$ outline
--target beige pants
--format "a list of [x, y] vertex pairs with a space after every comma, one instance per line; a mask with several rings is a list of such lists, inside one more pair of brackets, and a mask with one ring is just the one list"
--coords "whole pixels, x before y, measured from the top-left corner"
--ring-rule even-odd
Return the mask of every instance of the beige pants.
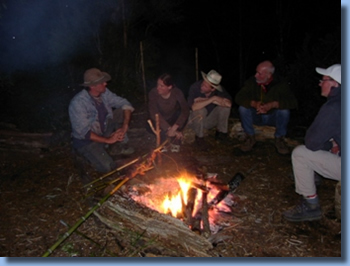
[[191, 111], [189, 118], [188, 126], [194, 130], [197, 137], [204, 137], [204, 129], [210, 129], [215, 127], [218, 132], [224, 133], [228, 133], [228, 119], [230, 115], [231, 109], [232, 108], [217, 106], [211, 111], [208, 116], [206, 108], [203, 108], [195, 111]]
[[330, 152], [321, 150], [317, 151], [312, 151], [306, 148], [305, 145], [300, 145], [295, 148], [292, 153], [292, 159], [293, 169], [295, 181], [295, 188], [297, 193], [304, 196], [308, 196], [316, 194], [316, 189], [314, 177], [314, 172], [316, 172], [322, 176], [330, 179], [337, 180], [341, 180], [341, 157]]

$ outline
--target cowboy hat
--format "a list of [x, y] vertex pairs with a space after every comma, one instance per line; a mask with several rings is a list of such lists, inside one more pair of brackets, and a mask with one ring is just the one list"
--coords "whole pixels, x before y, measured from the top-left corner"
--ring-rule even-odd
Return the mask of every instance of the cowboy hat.
[[217, 71], [213, 70], [212, 70], [207, 73], [209, 74], [205, 74], [202, 70], [201, 72], [203, 79], [213, 87], [219, 91], [221, 92], [223, 91], [221, 86], [220, 84], [222, 77]]
[[103, 83], [108, 81], [111, 80], [111, 76], [108, 73], [100, 71], [100, 70], [96, 68], [93, 68], [86, 70], [84, 74], [84, 83], [79, 85], [83, 86], [88, 87]]

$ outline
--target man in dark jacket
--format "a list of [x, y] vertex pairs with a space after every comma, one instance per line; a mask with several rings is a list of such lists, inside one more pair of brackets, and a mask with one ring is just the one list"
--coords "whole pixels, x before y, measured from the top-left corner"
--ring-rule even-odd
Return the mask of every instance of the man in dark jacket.
[[284, 141], [290, 116], [290, 109], [293, 109], [297, 107], [297, 101], [290, 89], [288, 83], [276, 75], [274, 75], [275, 67], [270, 61], [264, 61], [257, 66], [255, 76], [248, 79], [241, 90], [236, 95], [235, 100], [239, 107], [240, 118], [243, 129], [246, 135], [246, 140], [240, 148], [243, 152], [251, 151], [256, 142], [255, 137], [255, 131], [253, 125], [261, 126], [266, 125], [276, 127], [275, 136], [275, 144], [277, 151], [281, 154], [288, 154], [289, 150]]
[[320, 68], [316, 68], [317, 73], [323, 75], [319, 85], [321, 88], [321, 95], [327, 98], [327, 101], [321, 108], [315, 119], [306, 133], [305, 140], [305, 145], [301, 145], [295, 148], [292, 153], [292, 160], [296, 192], [303, 196], [301, 203], [295, 207], [284, 212], [285, 219], [295, 222], [321, 219], [322, 215], [318, 197], [316, 191], [316, 187], [314, 177], [314, 172], [326, 178], [341, 181], [341, 84], [341, 65], [335, 64], [326, 69]]

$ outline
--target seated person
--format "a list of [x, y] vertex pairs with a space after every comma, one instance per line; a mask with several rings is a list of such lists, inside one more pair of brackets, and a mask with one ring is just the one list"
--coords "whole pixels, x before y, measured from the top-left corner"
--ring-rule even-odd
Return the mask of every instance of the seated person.
[[[185, 98], [182, 91], [175, 85], [170, 74], [164, 73], [157, 80], [157, 86], [149, 92], [149, 102], [148, 106], [151, 119], [154, 126], [156, 125], [156, 113], [159, 117], [159, 121], [161, 142], [164, 142], [168, 137], [170, 141], [171, 152], [180, 152], [180, 146], [183, 136], [182, 132], [187, 122], [189, 114], [189, 109]], [[167, 151], [167, 147], [164, 147], [163, 152]]]
[[201, 72], [203, 79], [200, 80], [191, 85], [188, 97], [188, 103], [191, 109], [189, 120], [189, 125], [194, 129], [196, 137], [196, 145], [202, 150], [207, 150], [208, 146], [204, 140], [204, 129], [216, 128], [216, 139], [220, 140], [224, 140], [227, 138], [228, 126], [228, 121], [231, 111], [231, 97], [220, 84], [222, 77], [217, 71], [212, 70], [207, 74]]
[[314, 172], [326, 178], [341, 181], [341, 85], [341, 64], [335, 64], [326, 69], [317, 67], [316, 72], [322, 75], [319, 85], [321, 88], [321, 95], [328, 99], [322, 106], [313, 122], [306, 132], [305, 139], [305, 145], [300, 145], [295, 148], [292, 153], [292, 161], [295, 184], [295, 192], [301, 195], [301, 203], [283, 213], [285, 219], [289, 221], [296, 222], [318, 220], [322, 218], [322, 212], [316, 187]]
[[[99, 172], [105, 173], [113, 170], [117, 167], [116, 163], [106, 151], [106, 145], [117, 143], [126, 143], [128, 139], [126, 134], [127, 132], [131, 115], [134, 109], [127, 99], [118, 96], [106, 87], [108, 82], [111, 78], [109, 74], [96, 68], [85, 70], [84, 79], [84, 83], [82, 84], [85, 88], [74, 96], [69, 105], [69, 115], [72, 128], [72, 143], [75, 150], [89, 161], [94, 168]], [[120, 153], [127, 154], [131, 154], [135, 150], [119, 145]], [[114, 112], [111, 108], [115, 108]]]
[[246, 139], [244, 143], [240, 148], [244, 153], [252, 150], [256, 142], [255, 137], [255, 131], [253, 125], [263, 126], [264, 125], [272, 126], [276, 127], [275, 134], [275, 145], [279, 154], [288, 154], [289, 150], [284, 141], [284, 137], [286, 136], [290, 115], [290, 109], [293, 109], [297, 107], [297, 101], [290, 89], [288, 83], [276, 75], [274, 75], [275, 67], [270, 61], [264, 61], [257, 65], [255, 76], [248, 79], [241, 90], [236, 94], [235, 101], [239, 106], [239, 111], [242, 127], [246, 135]]

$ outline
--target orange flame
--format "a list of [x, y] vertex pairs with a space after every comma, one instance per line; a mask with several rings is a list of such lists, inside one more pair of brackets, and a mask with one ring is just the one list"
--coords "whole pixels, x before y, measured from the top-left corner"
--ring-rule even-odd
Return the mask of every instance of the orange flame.
[[183, 177], [177, 179], [178, 185], [179, 183], [180, 188], [179, 192], [176, 195], [172, 196], [166, 195], [162, 205], [162, 212], [165, 213], [171, 213], [173, 217], [177, 217], [182, 212], [183, 204], [187, 204], [187, 194], [189, 189], [191, 185], [191, 181], [187, 178]]

